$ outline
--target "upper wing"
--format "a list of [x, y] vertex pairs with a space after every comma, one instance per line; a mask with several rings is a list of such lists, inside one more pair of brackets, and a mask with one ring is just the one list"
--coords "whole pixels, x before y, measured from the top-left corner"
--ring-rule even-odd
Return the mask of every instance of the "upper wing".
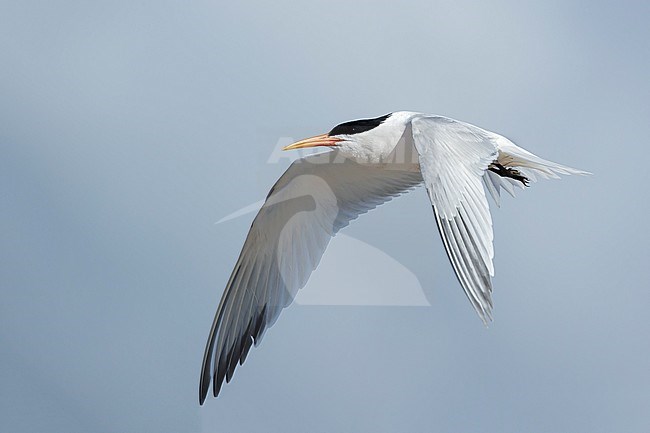
[[312, 271], [316, 268], [329, 241], [336, 232], [360, 215], [422, 182], [421, 173], [382, 169], [375, 166], [363, 165], [341, 158], [336, 151], [295, 161], [272, 188], [263, 206], [254, 220], [218, 307], [206, 346], [200, 380], [199, 402], [204, 403], [212, 378], [213, 394], [217, 396], [224, 379], [229, 382], [238, 362], [243, 363], [252, 344], [258, 345], [265, 330], [274, 323], [282, 309], [290, 304], [297, 291], [305, 285]]
[[438, 227], [447, 253], [456, 274], [467, 296], [483, 321], [491, 320], [491, 278], [494, 274], [493, 261], [494, 256], [492, 223], [487, 201], [482, 184], [482, 178], [490, 163], [497, 159], [497, 147], [493, 140], [494, 135], [475, 126], [443, 117], [416, 117], [411, 122], [414, 145], [419, 155], [420, 167], [429, 197], [432, 203]]

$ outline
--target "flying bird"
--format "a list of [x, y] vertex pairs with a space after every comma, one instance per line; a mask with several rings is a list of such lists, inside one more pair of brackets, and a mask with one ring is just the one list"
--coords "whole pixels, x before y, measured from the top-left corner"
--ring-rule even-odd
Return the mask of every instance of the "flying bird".
[[330, 151], [295, 160], [273, 186], [253, 222], [218, 306], [204, 353], [199, 389], [199, 402], [203, 405], [211, 385], [214, 397], [219, 394], [223, 381], [230, 382], [237, 364], [243, 363], [251, 347], [260, 343], [265, 331], [275, 323], [282, 309], [288, 306], [318, 264], [331, 238], [360, 215], [424, 183], [445, 249], [457, 278], [472, 306], [485, 323], [492, 319], [493, 231], [486, 190], [498, 205], [502, 188], [513, 195], [513, 187], [525, 187], [538, 178], [557, 178], [561, 175], [589, 173], [545, 160], [517, 146], [505, 137], [473, 125], [446, 117], [415, 112], [399, 111], [375, 118], [355, 120], [337, 125], [328, 133], [302, 140], [288, 146], [284, 150], [324, 147]]

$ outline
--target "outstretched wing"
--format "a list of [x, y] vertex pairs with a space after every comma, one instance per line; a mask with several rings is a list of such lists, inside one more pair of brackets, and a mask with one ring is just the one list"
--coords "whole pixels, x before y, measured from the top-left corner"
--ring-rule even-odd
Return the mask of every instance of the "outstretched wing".
[[497, 148], [491, 133], [475, 126], [440, 116], [415, 117], [411, 122], [413, 142], [419, 156], [421, 173], [434, 211], [437, 224], [447, 253], [456, 274], [467, 296], [483, 321], [491, 320], [492, 296], [491, 278], [494, 274], [493, 260], [494, 256], [492, 222], [488, 204], [482, 184], [483, 177], [490, 163], [497, 159]]
[[376, 166], [359, 164], [342, 158], [337, 151], [305, 158], [294, 162], [272, 188], [263, 206], [254, 220], [218, 307], [206, 346], [200, 380], [199, 401], [203, 404], [212, 381], [214, 397], [218, 395], [224, 379], [229, 382], [238, 363], [243, 363], [251, 346], [259, 344], [265, 330], [273, 324], [283, 308], [291, 303], [297, 291], [305, 285], [310, 275], [318, 264], [330, 240], [340, 229], [359, 216], [422, 182], [421, 173], [386, 169]]

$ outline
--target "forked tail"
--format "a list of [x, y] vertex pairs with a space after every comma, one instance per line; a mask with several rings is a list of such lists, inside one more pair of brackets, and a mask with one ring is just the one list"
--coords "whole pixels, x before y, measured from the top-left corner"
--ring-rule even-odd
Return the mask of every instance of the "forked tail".
[[506, 138], [495, 134], [495, 141], [499, 152], [497, 159], [489, 168], [483, 177], [484, 182], [488, 191], [498, 205], [500, 201], [500, 190], [502, 186], [510, 195], [514, 196], [514, 186], [524, 188], [530, 182], [535, 182], [538, 178], [549, 179], [557, 179], [562, 175], [588, 175], [592, 173], [576, 169], [543, 159], [516, 145]]

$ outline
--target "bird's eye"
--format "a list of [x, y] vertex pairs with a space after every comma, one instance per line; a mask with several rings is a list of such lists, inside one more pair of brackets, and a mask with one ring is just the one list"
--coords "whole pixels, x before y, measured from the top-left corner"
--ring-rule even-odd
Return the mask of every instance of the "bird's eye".
[[343, 135], [349, 135], [356, 134], [370, 130], [378, 126], [384, 122], [393, 113], [390, 113], [383, 116], [371, 119], [363, 119], [355, 120], [343, 123], [336, 126], [329, 132], [328, 136]]

